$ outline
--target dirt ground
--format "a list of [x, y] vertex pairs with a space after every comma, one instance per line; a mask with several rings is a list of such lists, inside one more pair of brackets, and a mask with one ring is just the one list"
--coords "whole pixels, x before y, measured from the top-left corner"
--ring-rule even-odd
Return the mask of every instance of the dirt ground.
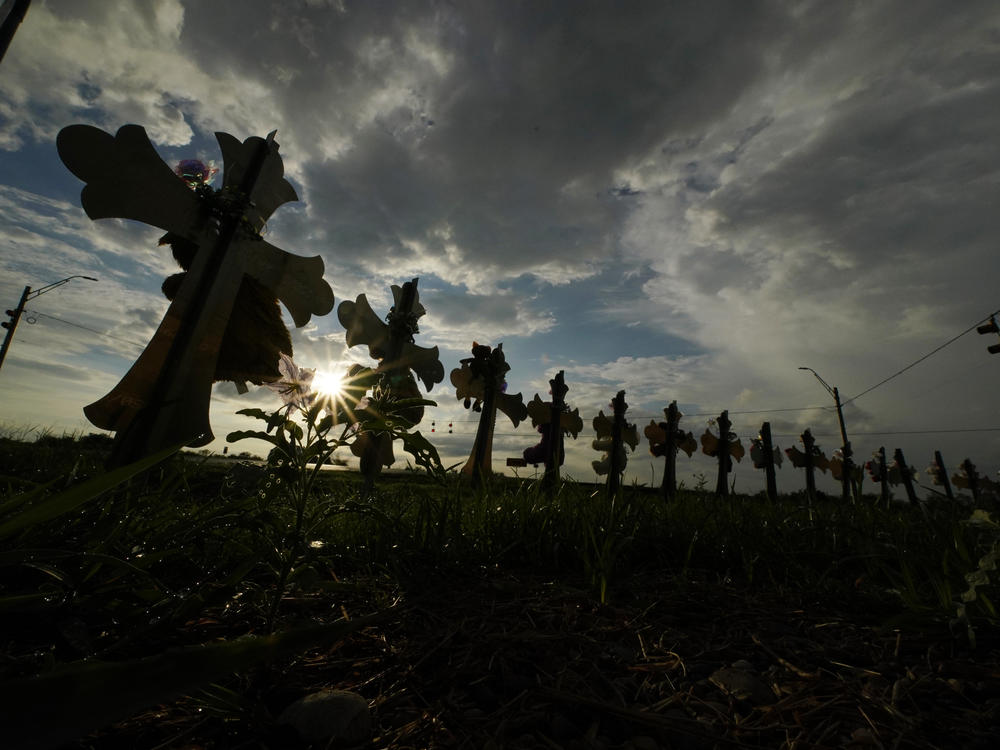
[[[862, 602], [825, 603], [802, 596], [755, 595], [724, 584], [639, 576], [617, 584], [611, 605], [598, 605], [582, 580], [579, 588], [535, 578], [484, 574], [430, 581], [380, 594], [395, 600], [396, 617], [294, 661], [223, 685], [242, 701], [216, 710], [204, 694], [150, 710], [79, 743], [80, 748], [306, 748], [293, 731], [272, 721], [287, 704], [313, 691], [330, 688], [355, 691], [369, 701], [374, 730], [364, 743], [329, 747], [387, 748], [549, 748], [627, 750], [718, 748], [995, 748], [1000, 730], [1000, 641], [993, 632], [979, 632], [975, 650], [944, 624], [934, 632], [915, 630]], [[288, 599], [284, 610], [313, 620], [372, 613], [371, 597], [358, 594], [331, 599]], [[190, 625], [200, 637], [224, 636], [210, 617]]]

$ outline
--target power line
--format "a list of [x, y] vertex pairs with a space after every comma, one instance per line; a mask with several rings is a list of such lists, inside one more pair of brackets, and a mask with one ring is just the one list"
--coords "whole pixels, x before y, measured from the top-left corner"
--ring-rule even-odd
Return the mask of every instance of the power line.
[[[808, 406], [806, 407], [795, 407], [772, 409], [742, 410], [727, 410], [730, 415], [769, 413], [788, 412], [795, 412], [815, 410], [830, 410], [834, 408], [829, 406]], [[684, 417], [716, 417], [722, 410], [715, 411], [691, 414], [683, 414]], [[641, 416], [634, 419], [643, 419], [650, 418], [655, 419], [660, 417], [650, 416]]]
[[142, 349], [146, 346], [118, 336], [69, 321], [60, 318], [52, 315], [32, 310], [27, 312], [27, 315], [33, 317], [41, 317], [51, 319], [61, 323], [91, 332], [101, 336], [124, 342]]
[[851, 398], [845, 401], [842, 405], [846, 405], [854, 401], [875, 389], [897, 377], [941, 350], [968, 333], [995, 315], [1000, 314], [1000, 310], [998, 310], [978, 321], [968, 328], [928, 353], [886, 378]]
[[[734, 415], [787, 412], [794, 412], [818, 410], [830, 411], [835, 407], [828, 406], [808, 406], [806, 407], [795, 407], [771, 409], [743, 410], [728, 410], [729, 414]], [[716, 417], [722, 410], [705, 412], [690, 414], [683, 414], [684, 417]], [[629, 420], [663, 419], [663, 414], [657, 415], [628, 415]], [[465, 423], [479, 423], [479, 418], [473, 419], [461, 419], [447, 420], [456, 424]]]
[[[918, 430], [878, 431], [864, 432], [852, 431], [851, 436], [874, 436], [897, 435], [940, 434], [963, 433], [1000, 432], [1000, 427], [994, 428], [966, 428]], [[816, 437], [840, 437], [839, 433], [811, 433]], [[773, 434], [772, 437], [798, 437], [798, 435], [793, 433], [786, 433], [782, 434]]]

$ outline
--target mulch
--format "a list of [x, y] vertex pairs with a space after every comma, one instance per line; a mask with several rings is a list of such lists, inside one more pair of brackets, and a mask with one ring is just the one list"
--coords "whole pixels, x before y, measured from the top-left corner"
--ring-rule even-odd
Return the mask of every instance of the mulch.
[[[1000, 735], [1000, 638], [980, 628], [975, 650], [946, 627], [923, 629], [888, 622], [887, 614], [863, 602], [816, 602], [803, 594], [752, 593], [731, 584], [646, 575], [615, 583], [611, 605], [597, 603], [583, 580], [576, 587], [537, 576], [481, 573], [427, 580], [378, 592], [396, 598], [397, 617], [264, 673], [236, 678], [225, 689], [255, 698], [236, 716], [212, 715], [201, 695], [156, 708], [94, 735], [77, 748], [308, 748], [271, 719], [296, 698], [325, 687], [356, 691], [369, 701], [375, 731], [359, 748], [555, 748], [601, 750], [728, 748], [957, 748], [993, 750]], [[282, 605], [287, 615], [330, 619], [373, 612], [372, 597], [290, 598]]]

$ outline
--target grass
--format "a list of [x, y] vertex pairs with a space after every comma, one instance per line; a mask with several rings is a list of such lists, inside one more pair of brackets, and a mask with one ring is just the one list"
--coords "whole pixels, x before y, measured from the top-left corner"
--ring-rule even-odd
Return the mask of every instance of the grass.
[[[46, 742], [64, 741], [129, 715], [143, 705], [201, 693], [224, 673], [253, 674], [239, 695], [246, 697], [268, 680], [267, 663], [353, 631], [336, 606], [310, 614], [304, 627], [302, 602], [335, 601], [349, 591], [372, 612], [383, 614], [399, 591], [417, 592], [476, 575], [531, 573], [556, 583], [583, 581], [598, 605], [614, 605], [620, 582], [665, 577], [680, 590], [706, 580], [773, 597], [810, 595], [884, 624], [941, 632], [974, 647], [977, 632], [994, 629], [1000, 531], [993, 506], [974, 510], [961, 502], [881, 507], [874, 496], [852, 505], [825, 496], [810, 505], [803, 495], [786, 495], [773, 504], [762, 495], [721, 498], [702, 491], [683, 491], [669, 505], [648, 488], [625, 487], [612, 499], [599, 487], [565, 482], [552, 497], [531, 481], [497, 478], [476, 492], [452, 474], [439, 481], [417, 474], [383, 482], [368, 494], [359, 475], [311, 470], [307, 493], [288, 464], [214, 463], [194, 454], [175, 454], [110, 478], [101, 467], [109, 441], [94, 436], [43, 437], [29, 444], [19, 435], [0, 438], [0, 611], [8, 625], [0, 652], [0, 696], [23, 732], [45, 722], [49, 706], [38, 695], [72, 695], [76, 710]], [[182, 651], [210, 642], [216, 650], [202, 659]], [[137, 674], [145, 675], [141, 697], [128, 689]], [[157, 659], [181, 666], [169, 673], [159, 670]]]

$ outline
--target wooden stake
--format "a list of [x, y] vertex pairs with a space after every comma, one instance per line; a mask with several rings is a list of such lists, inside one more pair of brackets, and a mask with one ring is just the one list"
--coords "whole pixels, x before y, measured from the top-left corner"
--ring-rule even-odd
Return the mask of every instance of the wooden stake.
[[549, 423], [550, 435], [547, 453], [545, 459], [545, 471], [541, 485], [548, 494], [552, 494], [559, 481], [559, 468], [563, 461], [564, 451], [564, 438], [562, 426], [562, 415], [564, 408], [564, 399], [568, 389], [564, 381], [564, 371], [560, 370], [550, 382], [552, 398]]
[[806, 479], [806, 486], [808, 499], [812, 502], [816, 500], [816, 491], [814, 470], [815, 446], [815, 440], [811, 433], [810, 429], [807, 428], [801, 435], [801, 439], [804, 447]]
[[944, 464], [940, 451], [934, 451], [934, 460], [937, 472], [946, 495], [949, 500], [954, 500], [954, 495], [945, 465]]
[[677, 490], [676, 481], [676, 458], [678, 450], [677, 440], [679, 429], [680, 412], [674, 399], [665, 411], [666, 423], [660, 423], [666, 432], [664, 473], [661, 485], [661, 492], [665, 500], [672, 500], [676, 495]]
[[967, 477], [969, 489], [973, 497], [974, 502], [978, 505], [979, 499], [979, 478], [978, 473], [970, 459], [966, 458], [961, 465], [961, 466]]
[[891, 496], [889, 488], [888, 475], [888, 470], [885, 449], [883, 445], [879, 450], [880, 489], [880, 501], [886, 507], [890, 506]]
[[915, 492], [912, 479], [912, 474], [901, 449], [897, 448], [894, 453], [894, 458], [896, 463], [899, 468], [902, 482], [906, 491], [908, 499], [911, 505], [916, 505], [918, 501]]
[[760, 428], [761, 445], [763, 456], [766, 481], [766, 493], [769, 500], [773, 502], [777, 501], [777, 495], [775, 470], [773, 446], [770, 423], [765, 421]]
[[620, 390], [612, 401], [613, 413], [613, 421], [611, 441], [610, 466], [607, 488], [609, 497], [613, 498], [617, 493], [620, 486], [621, 478], [624, 469], [622, 465], [624, 456], [623, 436], [625, 425], [625, 413], [627, 406], [625, 399], [625, 390]]
[[732, 426], [728, 416], [728, 410], [724, 410], [718, 418], [719, 437], [718, 458], [718, 470], [716, 490], [716, 494], [726, 497], [729, 495], [728, 474], [733, 466], [730, 452], [729, 435]]

